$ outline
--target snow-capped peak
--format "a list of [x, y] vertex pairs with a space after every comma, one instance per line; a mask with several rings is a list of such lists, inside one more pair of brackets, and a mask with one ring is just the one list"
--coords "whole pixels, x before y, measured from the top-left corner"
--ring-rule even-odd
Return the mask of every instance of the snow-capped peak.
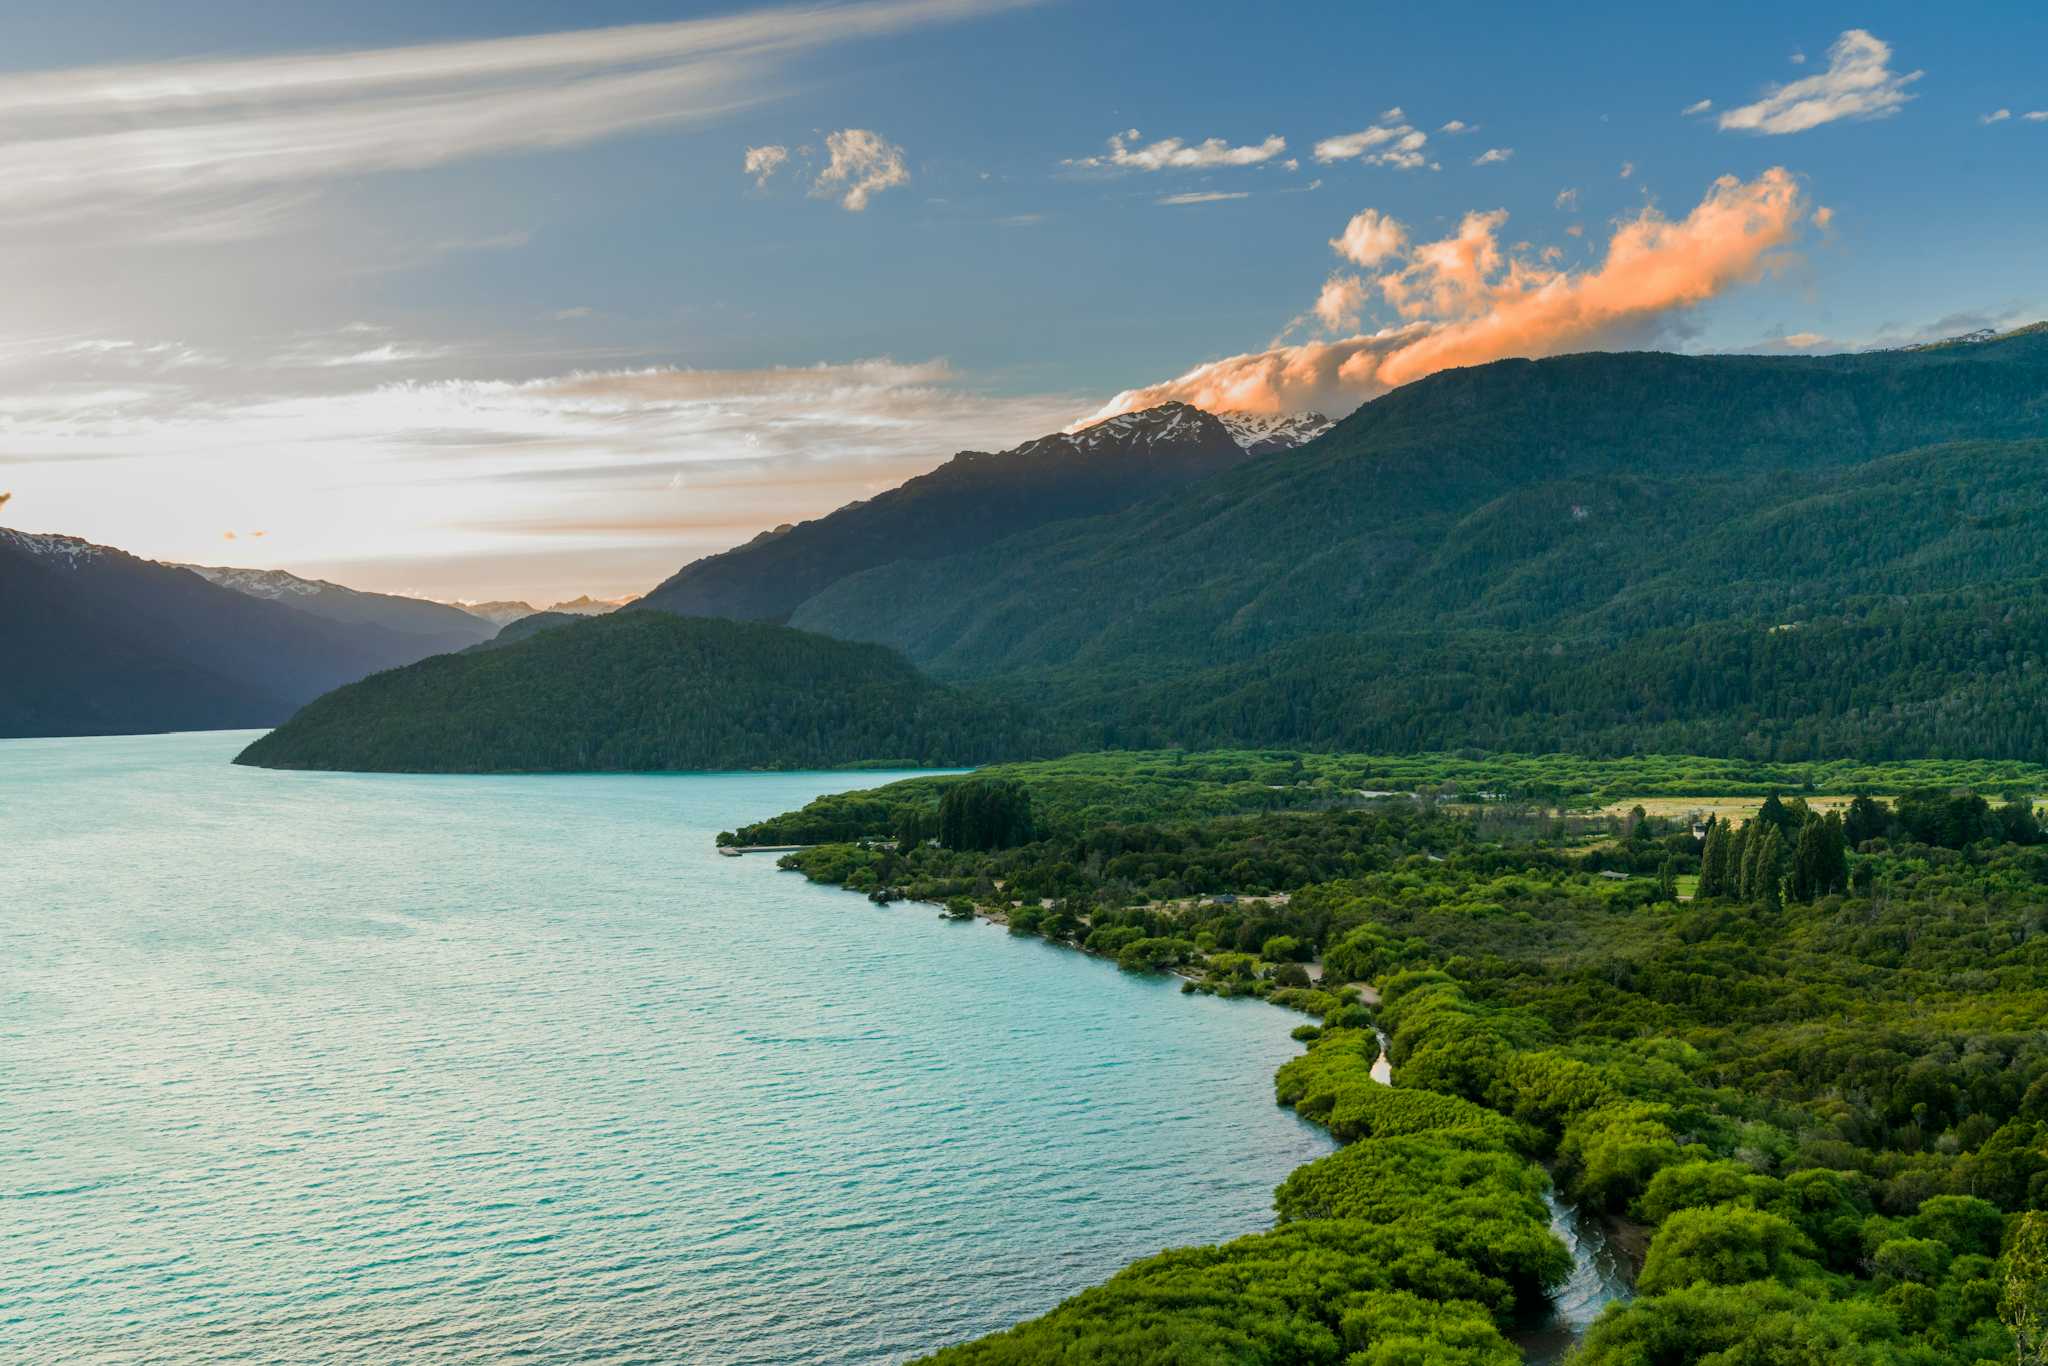
[[1210, 416], [1204, 411], [1182, 402], [1170, 402], [1154, 407], [1122, 413], [1071, 433], [1069, 439], [1081, 450], [1095, 450], [1107, 445], [1124, 445], [1135, 440], [1149, 445], [1187, 441], [1196, 438]]
[[66, 568], [77, 568], [81, 563], [97, 559], [109, 552], [106, 548], [73, 536], [30, 533], [0, 527], [0, 543], [8, 544], [37, 557], [58, 562]]
[[1326, 432], [1336, 423], [1320, 413], [1272, 414], [1256, 413], [1240, 410], [1229, 410], [1214, 414], [1242, 449], [1251, 454], [1266, 454], [1303, 445]]
[[327, 591], [348, 591], [330, 583], [305, 579], [285, 571], [178, 564], [172, 567], [187, 569], [214, 584], [253, 597], [272, 600], [294, 597], [317, 596]]

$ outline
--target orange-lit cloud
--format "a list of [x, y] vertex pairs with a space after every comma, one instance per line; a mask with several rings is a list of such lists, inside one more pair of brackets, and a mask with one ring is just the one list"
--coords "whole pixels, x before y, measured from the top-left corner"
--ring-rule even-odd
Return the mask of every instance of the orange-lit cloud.
[[[1210, 409], [1344, 412], [1386, 390], [1441, 370], [1516, 356], [1534, 357], [1644, 340], [1684, 312], [1764, 273], [1810, 214], [1794, 176], [1776, 167], [1748, 182], [1724, 176], [1686, 216], [1673, 221], [1651, 208], [1617, 226], [1597, 267], [1573, 272], [1500, 245], [1505, 211], [1468, 214], [1450, 237], [1414, 246], [1401, 265], [1373, 281], [1385, 301], [1405, 322], [1367, 334], [1281, 346], [1209, 362], [1169, 381], [1120, 393], [1091, 420], [1176, 399]], [[1329, 323], [1323, 306], [1340, 277], [1331, 277], [1315, 310]]]

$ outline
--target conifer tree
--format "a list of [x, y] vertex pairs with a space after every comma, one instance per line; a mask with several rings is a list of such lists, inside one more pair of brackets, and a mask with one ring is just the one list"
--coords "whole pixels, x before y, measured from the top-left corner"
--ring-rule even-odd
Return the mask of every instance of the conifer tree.
[[1827, 856], [1823, 822], [1816, 819], [1808, 821], [1799, 829], [1792, 864], [1789, 890], [1792, 901], [1810, 903], [1821, 893], [1825, 885]]
[[1725, 825], [1714, 821], [1709, 826], [1701, 857], [1696, 899], [1703, 901], [1727, 896], [1727, 849], [1729, 838]]
[[1756, 847], [1748, 899], [1768, 912], [1782, 909], [1781, 888], [1782, 867], [1785, 860], [1783, 838], [1775, 826], [1766, 826], [1752, 842]]

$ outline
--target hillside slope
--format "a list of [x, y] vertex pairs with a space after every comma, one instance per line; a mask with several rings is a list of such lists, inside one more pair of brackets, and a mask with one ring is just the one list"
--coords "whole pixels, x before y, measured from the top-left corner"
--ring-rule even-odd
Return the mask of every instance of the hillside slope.
[[401, 634], [423, 637], [422, 655], [456, 650], [492, 636], [495, 629], [490, 622], [464, 610], [428, 600], [358, 590], [324, 580], [308, 579], [283, 571], [183, 564], [174, 566], [188, 570], [218, 586], [329, 620], [355, 625], [370, 625]]
[[[1306, 448], [1227, 472], [1152, 504], [940, 562], [896, 564], [848, 579], [800, 606], [793, 625], [896, 646], [943, 678], [991, 678], [1044, 695], [1113, 742], [1574, 746], [1610, 751], [1649, 743], [1702, 752], [1799, 753], [1825, 739], [1850, 753], [1935, 754], [1990, 725], [2003, 755], [2040, 758], [2048, 739], [2031, 720], [2041, 635], [2027, 596], [2048, 567], [2042, 500], [2048, 485], [2048, 329], [2038, 327], [1987, 342], [1883, 354], [1801, 359], [1624, 354], [1506, 362], [1434, 376], [1372, 402]], [[1954, 644], [1958, 633], [2003, 661], [1998, 676], [1975, 677]]]
[[253, 743], [235, 762], [261, 767], [406, 772], [669, 771], [828, 767], [883, 760], [920, 765], [961, 765], [1058, 748], [1020, 708], [984, 702], [926, 679], [894, 653], [772, 626], [629, 610], [534, 633], [501, 646], [438, 657], [380, 674], [316, 700], [277, 730]]
[[377, 670], [411, 662], [441, 647], [436, 639], [367, 624], [335, 621], [211, 584], [197, 574], [71, 537], [0, 529], [0, 640], [6, 641], [6, 667], [0, 670], [0, 736], [114, 734], [274, 725], [312, 697]]
[[693, 562], [647, 595], [641, 605], [681, 614], [781, 621], [801, 602], [849, 575], [901, 559], [926, 560], [968, 551], [1047, 524], [1115, 511], [1266, 454], [1286, 449], [1329, 425], [1312, 414], [1281, 422], [1228, 422], [1185, 404], [1173, 403], [1107, 421], [1075, 433], [1054, 433], [1000, 453], [962, 452], [946, 464], [893, 489], [808, 522], [765, 533], [741, 547]]

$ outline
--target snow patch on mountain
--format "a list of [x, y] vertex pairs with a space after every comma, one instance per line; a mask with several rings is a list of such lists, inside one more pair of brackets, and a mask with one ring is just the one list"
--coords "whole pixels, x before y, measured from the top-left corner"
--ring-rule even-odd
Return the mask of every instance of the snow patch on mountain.
[[111, 553], [110, 549], [76, 537], [57, 534], [28, 533], [0, 527], [0, 544], [10, 545], [27, 553], [72, 569]]
[[1301, 446], [1325, 433], [1337, 424], [1333, 420], [1319, 413], [1272, 414], [1254, 413], [1241, 410], [1229, 410], [1214, 414], [1242, 448], [1252, 454], [1265, 454]]
[[313, 597], [329, 591], [346, 592], [354, 591], [325, 581], [307, 580], [286, 571], [184, 564], [172, 564], [171, 567], [186, 569], [216, 585], [252, 597], [275, 601], [293, 597]]

